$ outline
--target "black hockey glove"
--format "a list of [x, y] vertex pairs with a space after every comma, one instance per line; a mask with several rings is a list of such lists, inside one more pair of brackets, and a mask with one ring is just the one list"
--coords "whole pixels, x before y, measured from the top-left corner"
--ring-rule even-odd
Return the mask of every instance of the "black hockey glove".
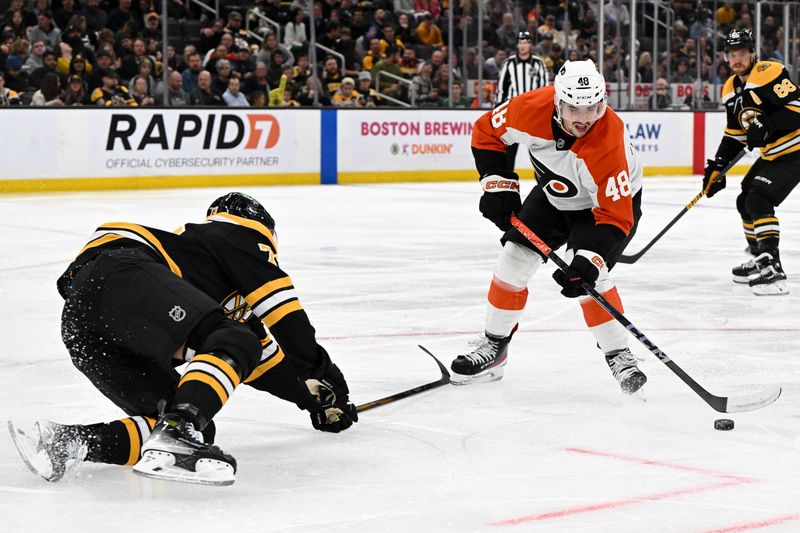
[[331, 364], [327, 374], [320, 379], [310, 379], [306, 381], [306, 385], [319, 404], [316, 408], [309, 411], [313, 427], [318, 430], [328, 432], [338, 433], [347, 429], [354, 423], [358, 421], [358, 414], [355, 405], [349, 402], [349, 391], [343, 375], [335, 364]]
[[492, 221], [499, 229], [506, 231], [511, 228], [510, 215], [519, 211], [521, 206], [519, 187], [519, 181], [516, 175], [512, 173], [515, 179], [494, 175], [490, 175], [483, 178], [481, 182], [484, 192], [479, 204], [480, 211], [484, 217]]
[[558, 269], [553, 273], [553, 279], [562, 287], [561, 294], [569, 298], [573, 298], [585, 295], [586, 291], [580, 285], [585, 282], [593, 288], [599, 276], [600, 270], [604, 264], [604, 260], [596, 253], [584, 250], [578, 251], [566, 271]]
[[757, 114], [752, 120], [747, 132], [747, 147], [752, 150], [752, 149], [766, 146], [768, 142], [767, 140], [771, 133], [775, 130], [775, 126], [771, 119], [765, 114]]
[[718, 158], [707, 160], [707, 165], [705, 169], [703, 181], [703, 190], [706, 196], [709, 198], [713, 197], [716, 193], [722, 190], [726, 187], [726, 176], [719, 173], [728, 163]]

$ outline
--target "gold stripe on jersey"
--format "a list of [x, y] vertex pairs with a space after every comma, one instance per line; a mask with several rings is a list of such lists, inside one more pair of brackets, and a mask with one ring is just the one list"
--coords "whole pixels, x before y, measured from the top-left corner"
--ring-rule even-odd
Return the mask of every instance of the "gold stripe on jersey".
[[746, 130], [742, 129], [736, 129], [725, 127], [724, 130], [724, 135], [728, 137], [732, 138], [745, 144], [747, 137]]
[[109, 242], [123, 238], [118, 235], [109, 233], [91, 241], [81, 249], [76, 258], [83, 254], [87, 250], [103, 245]]
[[773, 160], [790, 153], [800, 150], [800, 130], [796, 130], [768, 144], [760, 149], [762, 158], [768, 160]]
[[250, 376], [245, 379], [245, 382], [250, 382], [258, 378], [265, 373], [273, 368], [285, 358], [284, 353], [278, 344], [267, 335], [262, 341], [263, 348], [262, 353], [261, 360]]
[[723, 86], [722, 93], [721, 92], [722, 97], [721, 99], [723, 103], [727, 102], [731, 98], [735, 96], [734, 81], [735, 75], [728, 78]]
[[264, 236], [268, 240], [274, 251], [277, 255], [277, 246], [272, 232], [263, 224], [257, 221], [252, 220], [222, 212], [207, 217], [207, 220], [214, 221], [219, 221], [231, 223], [252, 229]]
[[773, 81], [780, 76], [784, 69], [783, 65], [780, 63], [772, 61], [758, 61], [752, 69], [745, 86], [745, 90], [756, 89], [762, 87]]
[[272, 327], [283, 318], [292, 312], [302, 310], [302, 306], [298, 300], [293, 300], [281, 305], [269, 313], [262, 319], [268, 328]]
[[289, 276], [268, 282], [246, 296], [245, 299], [252, 309], [255, 309], [256, 305], [273, 294], [280, 289], [293, 288], [293, 283]]
[[113, 234], [119, 235], [126, 238], [132, 238], [124, 234], [116, 233], [113, 230], [124, 230], [132, 233], [139, 237], [156, 250], [162, 257], [172, 272], [182, 278], [182, 273], [179, 267], [166, 251], [160, 241], [147, 229], [139, 225], [130, 223], [117, 222], [102, 224], [97, 230], [105, 230]]

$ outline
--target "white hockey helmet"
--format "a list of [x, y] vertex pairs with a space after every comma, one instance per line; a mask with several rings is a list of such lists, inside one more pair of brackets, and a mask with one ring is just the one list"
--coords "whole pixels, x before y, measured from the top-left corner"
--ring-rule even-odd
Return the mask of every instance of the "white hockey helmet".
[[557, 120], [561, 123], [562, 106], [566, 105], [572, 108], [595, 108], [594, 121], [603, 116], [606, 108], [606, 86], [604, 78], [590, 59], [582, 61], [566, 61], [556, 74], [554, 82], [555, 94], [554, 98]]

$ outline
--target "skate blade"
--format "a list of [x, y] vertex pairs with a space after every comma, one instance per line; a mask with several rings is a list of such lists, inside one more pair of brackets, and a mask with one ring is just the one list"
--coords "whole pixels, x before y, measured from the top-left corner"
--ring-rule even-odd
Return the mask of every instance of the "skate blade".
[[232, 466], [225, 462], [211, 459], [201, 458], [196, 461], [194, 471], [175, 465], [175, 457], [172, 453], [156, 450], [147, 450], [133, 468], [134, 473], [147, 478], [201, 485], [220, 486], [232, 485], [235, 480], [235, 474]]
[[455, 373], [451, 374], [451, 384], [458, 386], [492, 382], [501, 380], [503, 378], [504, 372], [502, 367], [496, 367], [475, 375], [464, 375]]
[[751, 278], [750, 276], [735, 276], [735, 274], [732, 278], [733, 282], [741, 284], [748, 284]]
[[790, 292], [788, 286], [785, 281], [779, 281], [771, 284], [755, 285], [751, 287], [753, 294], [757, 296], [771, 296], [788, 295]]
[[33, 437], [15, 425], [12, 420], [8, 420], [7, 426], [14, 444], [25, 466], [34, 474], [48, 481], [58, 481], [53, 479], [53, 466], [47, 453], [38, 449], [39, 439]]

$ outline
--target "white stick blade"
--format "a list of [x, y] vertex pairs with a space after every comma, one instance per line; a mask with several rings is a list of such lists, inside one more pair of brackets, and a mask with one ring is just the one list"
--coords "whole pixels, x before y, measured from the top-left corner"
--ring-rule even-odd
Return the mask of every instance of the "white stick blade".
[[774, 386], [755, 393], [739, 396], [732, 396], [727, 399], [727, 404], [725, 412], [729, 413], [753, 411], [767, 406], [775, 402], [780, 396], [783, 390], [778, 386]]

